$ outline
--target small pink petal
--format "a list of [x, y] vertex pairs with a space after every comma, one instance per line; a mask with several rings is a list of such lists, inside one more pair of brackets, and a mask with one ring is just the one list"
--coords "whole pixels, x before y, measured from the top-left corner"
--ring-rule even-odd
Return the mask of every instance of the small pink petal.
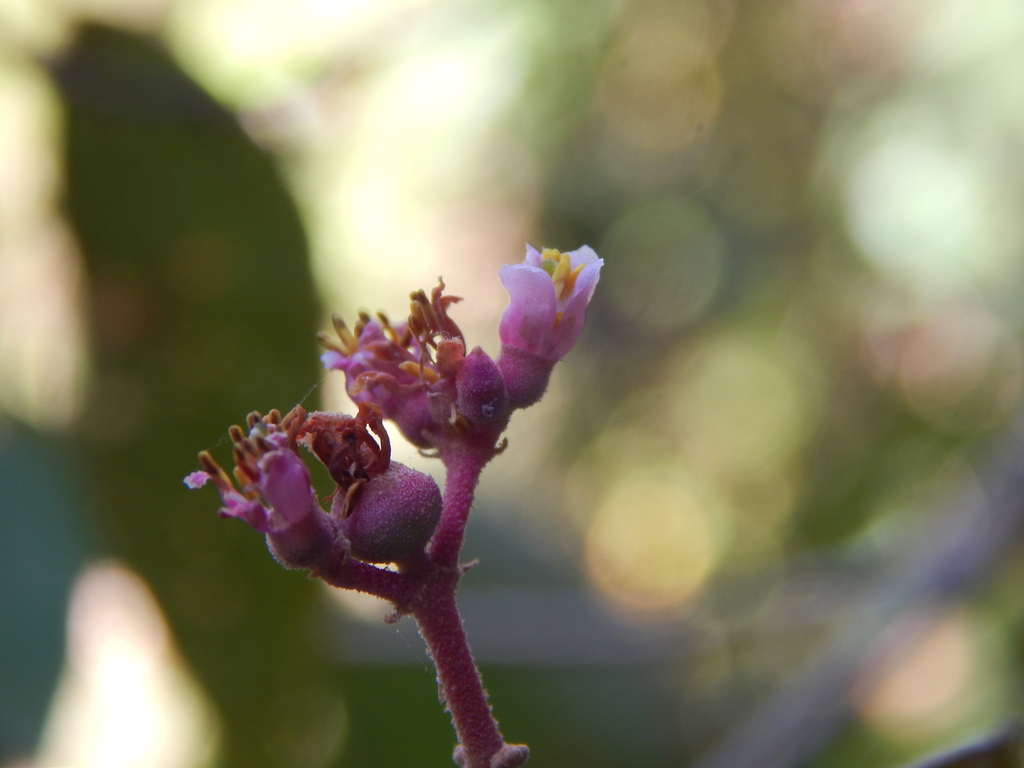
[[581, 264], [590, 265], [599, 261], [603, 264], [603, 260], [599, 258], [594, 250], [588, 246], [584, 245], [574, 251], [565, 253], [570, 259], [570, 264], [573, 270]]
[[260, 533], [268, 533], [272, 528], [269, 511], [259, 502], [249, 500], [237, 493], [223, 494], [224, 505], [219, 511], [221, 516], [240, 518]]
[[347, 358], [339, 353], [332, 350], [330, 350], [321, 354], [320, 359], [325, 369], [330, 370], [344, 370], [347, 362]]
[[286, 523], [293, 524], [303, 519], [310, 513], [313, 494], [309, 473], [301, 459], [292, 450], [284, 449], [269, 452], [259, 460], [260, 478], [258, 485], [261, 493], [275, 511], [279, 513]]
[[193, 489], [197, 489], [203, 486], [213, 478], [205, 471], [196, 471], [185, 477], [183, 481], [188, 488]]
[[526, 257], [525, 255], [524, 263], [530, 266], [541, 268], [542, 258], [541, 251], [531, 245], [527, 244]]
[[542, 269], [524, 264], [502, 266], [498, 274], [510, 298], [510, 302], [502, 316], [499, 327], [499, 335], [503, 343], [537, 354], [542, 354], [549, 341], [555, 322], [557, 310], [555, 291], [550, 276]]

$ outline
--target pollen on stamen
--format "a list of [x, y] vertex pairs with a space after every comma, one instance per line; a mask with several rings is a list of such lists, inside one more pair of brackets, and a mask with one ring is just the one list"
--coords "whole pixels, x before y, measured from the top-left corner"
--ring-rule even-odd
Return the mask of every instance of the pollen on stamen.
[[258, 459], [260, 454], [257, 451], [253, 443], [247, 437], [235, 442], [233, 448], [237, 460], [237, 456], [243, 456], [245, 461]]
[[557, 283], [564, 280], [571, 268], [570, 260], [568, 254], [556, 252], [554, 253], [558, 253], [557, 260], [557, 264], [552, 275], [552, 280]]
[[246, 463], [237, 463], [233, 470], [233, 475], [238, 484], [243, 488], [243, 493], [245, 487], [255, 482], [259, 477], [252, 472], [251, 468]]
[[411, 311], [415, 312], [418, 307], [426, 326], [432, 331], [438, 331], [441, 327], [441, 323], [435, 311], [424, 290], [420, 289], [411, 293], [409, 298], [413, 301]]
[[198, 456], [200, 464], [205, 472], [209, 475], [216, 485], [222, 489], [228, 489], [234, 487], [230, 477], [227, 473], [216, 461], [208, 451], [201, 451]]
[[340, 342], [325, 332], [321, 331], [316, 333], [315, 338], [319, 344], [330, 351], [334, 352], [346, 357], [351, 355]]
[[558, 263], [551, 275], [551, 278], [555, 288], [556, 297], [560, 299], [564, 299], [569, 291], [566, 290], [567, 282], [572, 272], [570, 259], [568, 255], [563, 253], [559, 255]]
[[394, 343], [402, 346], [400, 337], [387, 316], [384, 312], [377, 312], [377, 318], [383, 330], [390, 340]]
[[358, 349], [358, 341], [356, 337], [348, 327], [343, 318], [336, 313], [332, 315], [332, 324], [339, 341], [342, 353], [349, 355], [354, 354]]
[[541, 254], [542, 262], [550, 262], [552, 269], [557, 266], [562, 256], [562, 253], [556, 249], [552, 248], [543, 248]]
[[307, 418], [307, 413], [302, 406], [295, 406], [289, 413], [285, 415], [281, 421], [281, 426], [287, 433], [289, 445], [294, 448], [296, 444], [297, 438], [305, 423]]
[[422, 379], [433, 385], [440, 380], [440, 375], [433, 369], [419, 364], [412, 361], [405, 361], [399, 365], [399, 368], [405, 372]]
[[571, 295], [574, 289], [575, 283], [579, 275], [582, 271], [585, 265], [581, 263], [566, 276], [559, 298], [566, 299]]
[[236, 465], [242, 465], [248, 463], [248, 458], [247, 454], [252, 452], [246, 450], [248, 446], [244, 440], [236, 442], [232, 447], [232, 454]]

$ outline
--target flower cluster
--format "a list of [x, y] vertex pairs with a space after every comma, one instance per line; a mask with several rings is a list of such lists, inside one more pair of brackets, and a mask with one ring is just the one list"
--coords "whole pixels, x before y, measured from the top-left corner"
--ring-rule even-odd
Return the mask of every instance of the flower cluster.
[[465, 338], [447, 310], [461, 298], [445, 295], [443, 281], [427, 296], [423, 290], [412, 294], [409, 319], [394, 324], [381, 312], [375, 319], [363, 312], [352, 330], [340, 316], [334, 315], [335, 337], [321, 332], [318, 338], [328, 351], [321, 357], [325, 367], [345, 373], [348, 393], [355, 402], [375, 402], [413, 444], [421, 448], [440, 448], [453, 436], [464, 436], [474, 428], [490, 434], [501, 434], [513, 409], [526, 407], [538, 401], [545, 390], [554, 364], [567, 354], [581, 333], [585, 311], [596, 286], [603, 261], [587, 246], [568, 253], [528, 246], [524, 264], [502, 266], [500, 277], [511, 298], [498, 326], [502, 345], [497, 363], [477, 346], [467, 356]]
[[[493, 717], [458, 616], [455, 596], [463, 571], [457, 561], [475, 487], [484, 466], [504, 448], [500, 439], [514, 410], [536, 403], [545, 392], [553, 367], [575, 345], [603, 263], [589, 247], [568, 253], [528, 247], [525, 263], [501, 267], [500, 278], [511, 299], [500, 321], [501, 350], [496, 361], [478, 346], [468, 351], [463, 333], [448, 312], [460, 298], [445, 295], [443, 281], [429, 293], [413, 292], [408, 319], [393, 324], [382, 312], [373, 318], [363, 312], [352, 328], [334, 315], [334, 334], [319, 333], [325, 368], [344, 372], [347, 391], [359, 408], [356, 416], [294, 409], [284, 417], [277, 411], [249, 414], [246, 428], [230, 428], [235, 464], [232, 477], [206, 451], [200, 454], [201, 469], [184, 479], [191, 489], [213, 482], [221, 494], [221, 515], [239, 518], [264, 535], [274, 556], [286, 567], [306, 569], [333, 586], [364, 591], [393, 602], [397, 615], [410, 614], [417, 622], [437, 668], [439, 686], [459, 739], [453, 758], [464, 768], [517, 768], [529, 758], [526, 746], [505, 743]], [[446, 467], [444, 498], [432, 478], [391, 460], [391, 445], [381, 419], [390, 419], [417, 448], [434, 451]], [[326, 512], [318, 499], [302, 454], [310, 454], [324, 465], [335, 485]]]
[[336, 336], [320, 333], [318, 339], [328, 349], [321, 358], [326, 368], [345, 372], [348, 395], [357, 403], [376, 403], [411, 442], [422, 449], [439, 447], [453, 437], [464, 436], [476, 427], [501, 433], [510, 414], [503, 380], [495, 364], [478, 346], [467, 355], [464, 335], [448, 313], [448, 307], [462, 299], [444, 295], [444, 283], [439, 281], [429, 298], [423, 290], [412, 293], [410, 313], [406, 321], [392, 324], [382, 312], [374, 319], [363, 313], [352, 331], [338, 315], [333, 317]]
[[[264, 417], [255, 411], [247, 416], [248, 435], [237, 425], [228, 430], [234, 447], [236, 485], [228, 474], [206, 451], [199, 455], [203, 470], [191, 474], [184, 480], [189, 487], [198, 488], [211, 481], [219, 488], [222, 499], [221, 515], [240, 518], [265, 535], [272, 553], [288, 568], [324, 568], [330, 559], [340, 562], [351, 556], [369, 563], [407, 562], [423, 552], [441, 513], [441, 494], [432, 477], [390, 460], [390, 444], [376, 405], [362, 404], [356, 417], [320, 412], [308, 414], [299, 406], [283, 418], [276, 410]], [[325, 512], [318, 501], [308, 471], [300, 455], [300, 445], [322, 462], [337, 486], [329, 497], [330, 513]]]

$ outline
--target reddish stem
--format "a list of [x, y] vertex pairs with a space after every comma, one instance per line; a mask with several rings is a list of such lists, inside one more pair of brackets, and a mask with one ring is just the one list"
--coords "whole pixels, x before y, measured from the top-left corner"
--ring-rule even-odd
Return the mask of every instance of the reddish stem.
[[[458, 559], [481, 470], [496, 453], [492, 443], [464, 441], [449, 446], [441, 453], [447, 470], [441, 518], [423, 561], [405, 563], [402, 572], [386, 570], [349, 558], [328, 556], [314, 571], [314, 575], [335, 586], [367, 592], [389, 600], [401, 612], [411, 613], [417, 623], [435, 664], [442, 698], [450, 713], [460, 746], [457, 758], [464, 768], [490, 768], [492, 758], [504, 750], [526, 750], [521, 747], [506, 747], [470, 650], [456, 603], [456, 594], [462, 573]], [[526, 751], [503, 759], [501, 765], [520, 765], [525, 759]]]
[[427, 644], [436, 667], [441, 694], [451, 716], [465, 758], [465, 768], [488, 768], [491, 759], [503, 746], [503, 739], [491, 711], [479, 672], [474, 662], [456, 605], [455, 595], [461, 572], [439, 570], [434, 573], [413, 610], [420, 632]]
[[422, 584], [421, 580], [409, 575], [388, 570], [342, 555], [327, 558], [311, 571], [312, 576], [318, 578], [335, 587], [359, 591], [371, 594], [393, 603], [398, 610], [402, 610], [416, 594]]
[[457, 569], [466, 524], [474, 498], [474, 492], [483, 468], [495, 453], [494, 448], [456, 443], [444, 450], [441, 456], [446, 468], [446, 475], [442, 514], [428, 551], [436, 568]]
[[492, 759], [504, 746], [502, 735], [491, 711], [479, 672], [471, 654], [456, 603], [456, 594], [462, 573], [458, 560], [463, 541], [465, 528], [481, 471], [494, 454], [493, 441], [486, 445], [467, 441], [450, 444], [442, 453], [446, 474], [442, 515], [429, 547], [430, 570], [423, 590], [415, 601], [411, 611], [435, 663], [442, 697], [451, 715], [461, 748], [460, 764], [467, 768], [489, 768]]

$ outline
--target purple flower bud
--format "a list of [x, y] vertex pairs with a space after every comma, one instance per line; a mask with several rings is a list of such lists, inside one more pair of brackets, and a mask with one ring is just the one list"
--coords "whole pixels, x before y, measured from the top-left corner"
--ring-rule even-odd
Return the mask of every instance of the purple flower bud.
[[456, 377], [456, 404], [460, 413], [472, 423], [486, 425], [493, 424], [508, 418], [509, 412], [509, 400], [504, 380], [496, 364], [480, 347], [476, 347], [464, 359]]
[[430, 476], [392, 461], [387, 471], [364, 484], [359, 490], [355, 502], [348, 506], [345, 498], [336, 495], [332, 512], [342, 518], [341, 530], [349, 541], [351, 554], [361, 560], [373, 563], [401, 562], [423, 550], [430, 539], [438, 523], [442, 506], [442, 497], [437, 485]]
[[538, 402], [546, 390], [555, 362], [546, 359], [519, 348], [502, 344], [497, 364], [505, 382], [509, 400], [509, 406], [514, 409], [525, 408]]

